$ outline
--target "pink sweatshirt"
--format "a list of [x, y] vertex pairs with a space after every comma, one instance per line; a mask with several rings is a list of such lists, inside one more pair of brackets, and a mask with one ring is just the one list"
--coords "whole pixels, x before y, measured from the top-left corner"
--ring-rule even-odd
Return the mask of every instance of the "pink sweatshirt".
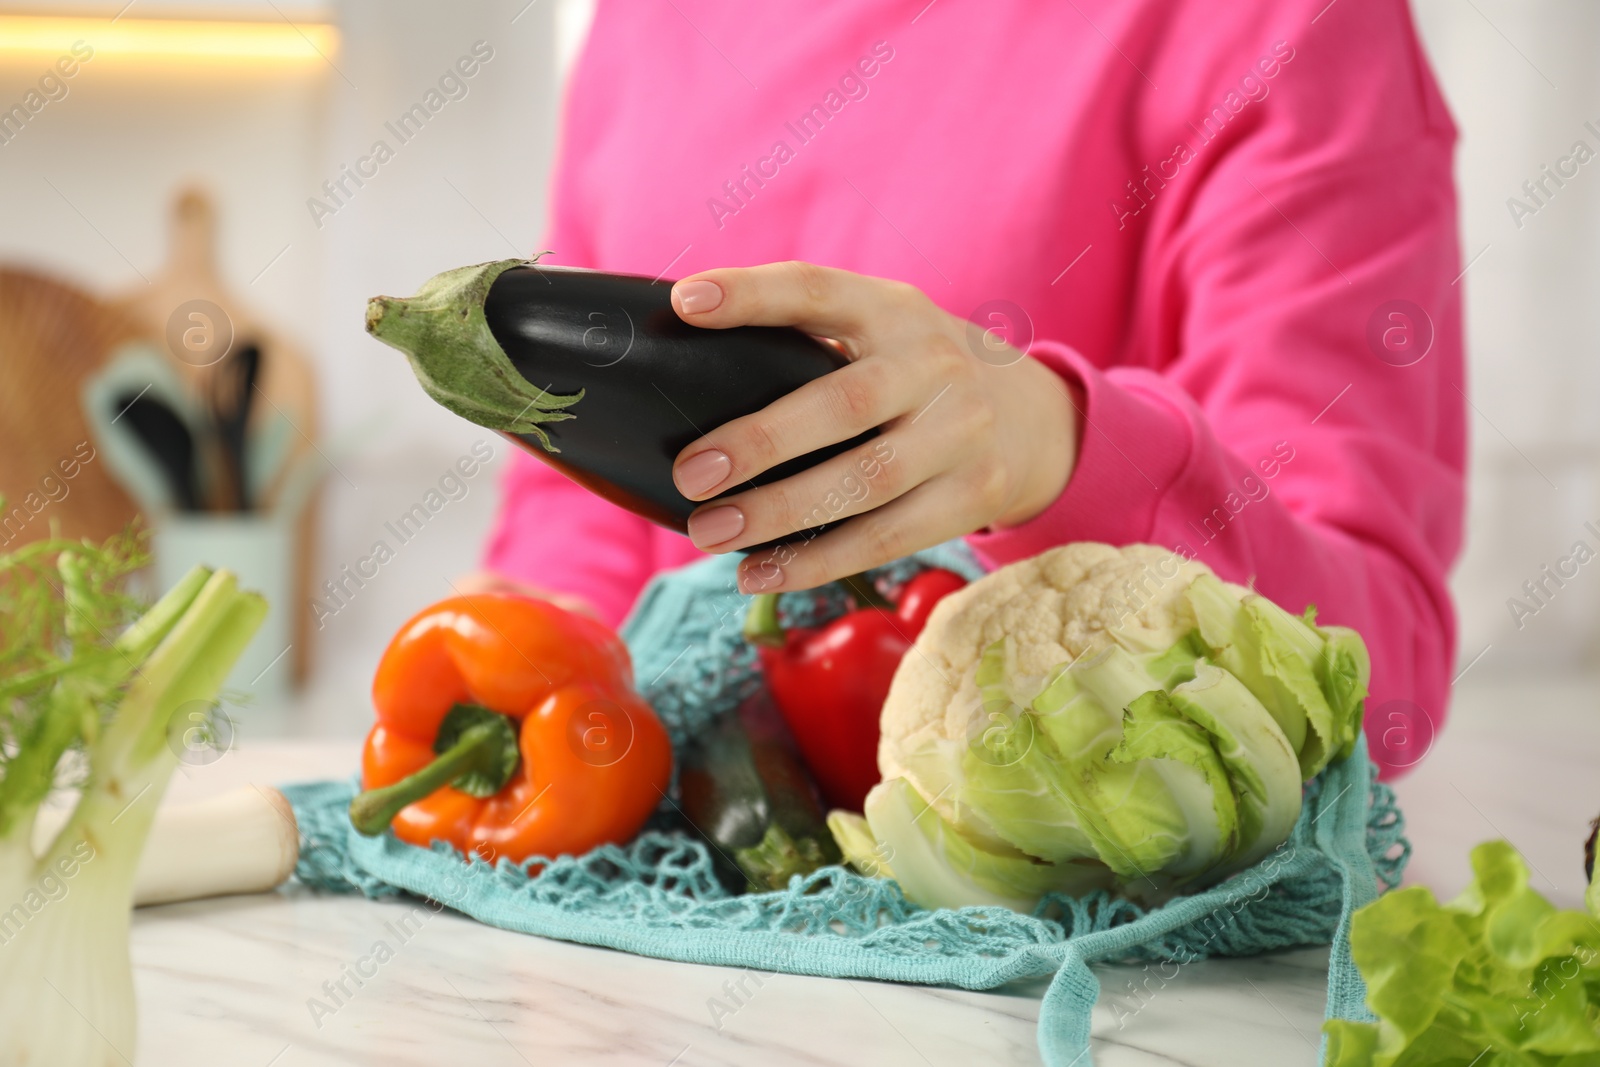
[[[557, 263], [675, 278], [709, 267], [801, 259], [914, 283], [949, 312], [987, 324], [1083, 388], [1087, 416], [1080, 459], [1064, 494], [1040, 516], [1018, 527], [974, 533], [969, 542], [996, 565], [1075, 540], [1160, 543], [1186, 552], [1294, 610], [1314, 602], [1323, 621], [1357, 627], [1373, 654], [1368, 743], [1389, 774], [1421, 759], [1447, 709], [1455, 624], [1445, 576], [1460, 547], [1463, 515], [1464, 388], [1452, 122], [1418, 45], [1404, 0], [1078, 0], [1075, 5], [1009, 0], [770, 0], [757, 4], [603, 0], [568, 90], [547, 245]], [[653, 573], [700, 557], [689, 541], [598, 499], [527, 456], [510, 462], [485, 565], [506, 575], [582, 596], [615, 623]]]

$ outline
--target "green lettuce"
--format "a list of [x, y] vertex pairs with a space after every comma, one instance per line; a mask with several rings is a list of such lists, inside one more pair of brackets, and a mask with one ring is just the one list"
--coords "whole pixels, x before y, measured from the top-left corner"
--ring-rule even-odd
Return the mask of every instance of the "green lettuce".
[[1351, 925], [1351, 953], [1368, 986], [1367, 1004], [1378, 1018], [1376, 1023], [1330, 1020], [1326, 1025], [1328, 1067], [1600, 1067], [1600, 921], [1581, 911], [1560, 910], [1529, 886], [1529, 868], [1510, 843], [1495, 840], [1472, 850], [1473, 882], [1455, 899], [1442, 905], [1425, 886], [1394, 891], [1356, 912]]

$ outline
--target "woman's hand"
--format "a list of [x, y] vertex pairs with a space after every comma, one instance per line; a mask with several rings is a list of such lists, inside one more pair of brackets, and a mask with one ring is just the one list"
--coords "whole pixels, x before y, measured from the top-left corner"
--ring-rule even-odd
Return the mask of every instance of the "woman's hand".
[[567, 611], [586, 615], [598, 619], [598, 614], [588, 602], [577, 596], [545, 589], [522, 582], [488, 570], [478, 570], [466, 574], [450, 582], [456, 595], [463, 596], [481, 593], [510, 593], [545, 600]]
[[720, 553], [770, 541], [827, 522], [860, 516], [832, 531], [750, 556], [739, 567], [739, 585], [746, 592], [809, 588], [889, 562], [916, 550], [992, 525], [1014, 525], [1038, 515], [1064, 490], [1075, 460], [1078, 419], [1066, 385], [1053, 371], [939, 307], [911, 285], [798, 262], [704, 271], [674, 284], [673, 307], [686, 322], [711, 329], [743, 325], [792, 326], [837, 343], [851, 362], [746, 417], [732, 421], [686, 447], [675, 460], [674, 481], [690, 500], [705, 500], [783, 462], [881, 426], [878, 437], [795, 476], [703, 505], [689, 518], [689, 536], [704, 551]]

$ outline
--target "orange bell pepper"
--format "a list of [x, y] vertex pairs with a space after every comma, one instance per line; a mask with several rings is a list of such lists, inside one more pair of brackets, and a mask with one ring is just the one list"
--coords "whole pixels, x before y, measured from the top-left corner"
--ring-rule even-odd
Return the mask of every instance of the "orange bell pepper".
[[631, 662], [626, 647], [612, 630], [595, 620], [528, 597], [496, 593], [450, 598], [420, 612], [400, 629], [379, 662], [372, 689], [377, 721], [367, 738], [362, 761], [363, 792], [351, 804], [352, 823], [363, 833], [376, 834], [389, 826], [401, 840], [424, 847], [439, 839], [491, 861], [503, 857], [518, 863], [532, 855], [582, 854], [603, 843], [621, 843], [635, 835], [663, 796], [671, 775], [672, 751], [666, 732], [650, 706], [633, 690]]

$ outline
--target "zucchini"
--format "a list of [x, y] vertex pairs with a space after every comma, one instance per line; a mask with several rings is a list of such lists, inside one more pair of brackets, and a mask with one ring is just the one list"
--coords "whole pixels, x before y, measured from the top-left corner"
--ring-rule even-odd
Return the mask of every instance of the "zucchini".
[[679, 752], [678, 807], [690, 827], [710, 843], [719, 879], [732, 892], [786, 889], [791, 877], [841, 862], [839, 849], [826, 825], [819, 797], [783, 720], [764, 689], [733, 710], [722, 715]]

